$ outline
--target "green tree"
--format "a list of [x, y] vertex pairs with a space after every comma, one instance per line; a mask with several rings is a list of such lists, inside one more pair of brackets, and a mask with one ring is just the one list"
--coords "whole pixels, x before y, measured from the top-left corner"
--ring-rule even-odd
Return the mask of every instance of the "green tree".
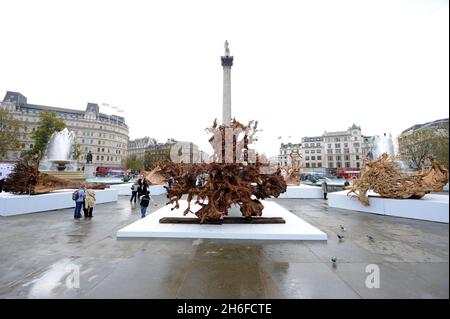
[[134, 154], [129, 156], [125, 159], [125, 167], [130, 170], [135, 171], [139, 171], [143, 169], [144, 165], [142, 160], [136, 157]]
[[72, 151], [72, 155], [74, 159], [78, 161], [80, 158], [82, 153], [81, 146], [80, 144], [76, 143], [74, 143]]
[[15, 119], [13, 115], [6, 109], [1, 108], [0, 111], [0, 156], [6, 156], [8, 150], [15, 150], [19, 149], [20, 145], [19, 138], [20, 130], [21, 126], [19, 120]]
[[445, 127], [436, 130], [428, 129], [423, 129], [410, 133], [400, 135], [398, 139], [399, 149], [400, 155], [409, 162], [410, 167], [416, 169], [420, 168], [422, 162], [424, 162], [429, 155], [431, 155], [440, 162], [448, 165], [448, 125], [445, 132]]
[[164, 149], [149, 151], [145, 152], [144, 162], [144, 166], [145, 170], [151, 170], [156, 167], [155, 166], [158, 161], [169, 160], [170, 160], [170, 148], [162, 148]]
[[449, 125], [444, 125], [439, 128], [438, 127], [437, 133], [438, 133], [436, 145], [433, 155], [434, 155], [436, 160], [448, 166], [449, 164]]
[[34, 147], [28, 154], [39, 161], [42, 159], [48, 143], [53, 133], [58, 132], [64, 129], [66, 125], [64, 120], [57, 116], [56, 112], [46, 111], [41, 112], [39, 119], [38, 126], [32, 135], [34, 142]]

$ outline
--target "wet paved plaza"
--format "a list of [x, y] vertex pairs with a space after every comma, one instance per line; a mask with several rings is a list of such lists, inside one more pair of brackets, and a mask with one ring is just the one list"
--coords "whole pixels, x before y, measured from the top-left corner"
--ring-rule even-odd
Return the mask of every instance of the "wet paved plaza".
[[[127, 197], [120, 196], [117, 203], [102, 204], [95, 207], [93, 220], [73, 220], [73, 209], [9, 217], [0, 217], [0, 298], [449, 298], [449, 228], [446, 224], [359, 213], [327, 207], [326, 201], [317, 199], [273, 199], [279, 204], [328, 234], [328, 242], [182, 239], [115, 239], [118, 230], [140, 218], [139, 207], [130, 205]], [[368, 265], [379, 266], [380, 288], [366, 288], [366, 278], [371, 274], [365, 270]], [[158, 205], [149, 207], [150, 213], [163, 206], [166, 200], [165, 195], [153, 196]], [[330, 261], [331, 256], [337, 256], [336, 265]], [[346, 232], [341, 231], [339, 225], [344, 225]], [[340, 242], [337, 234], [345, 235]]]

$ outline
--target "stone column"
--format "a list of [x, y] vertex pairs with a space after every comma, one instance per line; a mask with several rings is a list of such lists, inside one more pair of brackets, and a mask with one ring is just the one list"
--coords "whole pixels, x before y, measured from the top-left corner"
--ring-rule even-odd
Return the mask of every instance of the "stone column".
[[225, 126], [230, 126], [231, 120], [231, 67], [229, 66], [224, 66], [223, 69], [223, 119], [222, 121]]
[[224, 126], [230, 126], [231, 122], [231, 68], [233, 64], [233, 58], [230, 53], [228, 46], [228, 42], [226, 40], [225, 45], [225, 55], [221, 57], [221, 60], [223, 68], [223, 117], [222, 121]]

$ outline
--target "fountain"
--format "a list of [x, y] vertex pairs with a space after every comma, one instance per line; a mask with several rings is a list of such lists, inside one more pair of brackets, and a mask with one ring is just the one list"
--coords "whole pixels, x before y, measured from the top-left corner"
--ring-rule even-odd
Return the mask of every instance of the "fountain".
[[41, 165], [42, 170], [49, 171], [55, 170], [60, 171], [76, 171], [77, 166], [76, 164], [76, 160], [74, 160], [72, 154], [75, 143], [75, 134], [66, 128], [59, 132], [55, 132], [51, 137], [49, 141], [47, 149], [43, 159]]
[[373, 153], [374, 158], [379, 158], [382, 154], [386, 154], [390, 156], [394, 155], [394, 145], [391, 134], [390, 133], [388, 137], [386, 133], [385, 133], [381, 136], [376, 135], [374, 139], [374, 155]]

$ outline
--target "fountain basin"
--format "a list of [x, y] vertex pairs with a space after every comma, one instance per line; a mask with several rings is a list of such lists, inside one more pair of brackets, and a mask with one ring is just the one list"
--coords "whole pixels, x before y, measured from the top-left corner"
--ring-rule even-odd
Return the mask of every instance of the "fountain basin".
[[68, 160], [50, 160], [51, 163], [56, 164], [57, 171], [64, 171], [66, 169], [66, 165], [70, 163], [70, 161]]

